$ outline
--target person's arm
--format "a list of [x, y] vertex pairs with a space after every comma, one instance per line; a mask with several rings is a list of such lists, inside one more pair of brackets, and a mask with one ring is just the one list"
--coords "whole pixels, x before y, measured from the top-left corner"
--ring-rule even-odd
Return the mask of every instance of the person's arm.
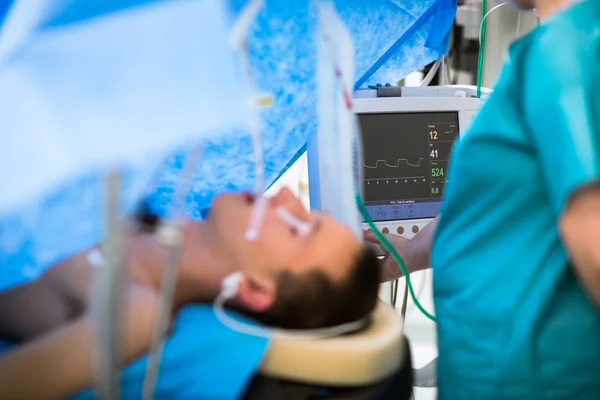
[[[533, 57], [525, 67], [522, 76], [530, 76], [537, 71], [542, 71], [553, 78], [553, 85], [537, 85], [535, 90], [524, 90], [523, 107], [522, 111], [527, 125], [540, 176], [544, 181], [547, 189], [539, 196], [546, 196], [552, 207], [561, 239], [569, 258], [574, 272], [578, 277], [582, 287], [596, 304], [600, 306], [600, 190], [598, 183], [600, 176], [600, 101], [595, 92], [596, 83], [600, 82], [600, 68], [589, 69], [586, 62], [565, 63], [553, 56], [563, 53], [548, 49], [544, 57]], [[575, 52], [577, 58], [583, 53]]]
[[[95, 368], [93, 328], [91, 319], [88, 314], [82, 317], [11, 351], [0, 357], [0, 399], [57, 399], [73, 395], [93, 385], [94, 381], [93, 372]], [[127, 293], [123, 329], [120, 359], [125, 363], [132, 361], [149, 349], [153, 324], [158, 308], [156, 294], [148, 289], [139, 287], [130, 287]]]
[[44, 276], [38, 280], [10, 289], [0, 294], [0, 337], [16, 342], [27, 341], [69, 321], [79, 316], [83, 310], [58, 290]]
[[0, 293], [0, 337], [15, 342], [28, 340], [61, 324], [70, 320], [74, 317], [74, 312], [61, 294], [41, 281], [35, 281]]
[[[23, 342], [34, 338], [81, 316], [87, 310], [93, 277], [93, 269], [89, 264], [88, 257], [89, 249], [58, 263], [49, 269], [37, 280], [8, 290], [0, 293], [0, 337], [15, 342]], [[127, 242], [130, 255], [126, 268], [129, 280], [158, 291], [158, 284], [152, 286], [146, 277], [152, 270], [157, 268], [153, 265], [160, 262], [151, 258], [148, 254], [134, 254], [135, 252], [158, 253], [160, 245], [149, 235], [137, 235], [133, 234]], [[143, 249], [136, 246], [137, 242], [149, 242]]]
[[[433, 239], [438, 222], [438, 218], [435, 218], [424, 228], [410, 240], [400, 236], [387, 234], [383, 234], [393, 246], [406, 265], [407, 269], [411, 273], [428, 268], [430, 264], [430, 255]], [[381, 246], [386, 255], [382, 263], [382, 279], [385, 281], [393, 280], [402, 277], [403, 273], [395, 260], [391, 257], [372, 231], [366, 231], [364, 236], [365, 240], [378, 244]]]
[[79, 317], [85, 312], [92, 275], [92, 271], [88, 264], [86, 251], [69, 258], [50, 268], [37, 280], [8, 290], [0, 293], [0, 337], [17, 342], [27, 341]]
[[600, 308], [600, 248], [599, 244], [600, 234], [600, 184], [595, 184], [576, 193], [571, 199], [560, 220], [560, 231], [564, 244], [573, 263], [573, 267], [587, 293], [596, 304]]

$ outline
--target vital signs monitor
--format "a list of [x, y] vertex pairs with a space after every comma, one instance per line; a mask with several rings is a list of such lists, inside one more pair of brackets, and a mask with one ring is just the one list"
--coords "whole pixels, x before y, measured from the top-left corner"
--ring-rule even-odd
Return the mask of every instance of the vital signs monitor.
[[[354, 110], [357, 115], [361, 130], [363, 143], [362, 172], [363, 199], [370, 216], [381, 231], [409, 237], [415, 234], [440, 213], [441, 201], [447, 181], [448, 162], [453, 148], [480, 107], [480, 99], [465, 97], [366, 97], [354, 99]], [[311, 209], [320, 209], [320, 190], [313, 182], [318, 182], [318, 149], [314, 140], [308, 143], [309, 182]]]

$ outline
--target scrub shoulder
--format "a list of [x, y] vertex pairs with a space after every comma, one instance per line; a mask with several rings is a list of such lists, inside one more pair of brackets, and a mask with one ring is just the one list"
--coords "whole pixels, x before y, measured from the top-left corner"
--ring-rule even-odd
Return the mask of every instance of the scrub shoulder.
[[540, 25], [536, 30], [522, 41], [518, 42], [511, 50], [511, 56], [522, 57], [523, 64], [531, 66], [525, 73], [525, 80], [533, 79], [540, 74], [544, 76], [553, 77], [552, 81], [547, 82], [547, 86], [556, 90], [568, 90], [574, 87], [582, 87], [593, 88], [597, 81], [600, 70], [597, 66], [600, 59], [600, 1], [585, 1], [576, 4]]

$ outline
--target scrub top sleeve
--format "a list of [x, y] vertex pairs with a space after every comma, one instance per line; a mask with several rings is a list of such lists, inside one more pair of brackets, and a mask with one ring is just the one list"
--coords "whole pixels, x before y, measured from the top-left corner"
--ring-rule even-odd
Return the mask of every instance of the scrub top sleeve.
[[561, 214], [570, 195], [583, 185], [590, 183], [599, 178], [600, 134], [600, 100], [581, 84], [562, 88], [557, 91], [555, 85], [553, 94], [548, 93], [547, 98], [537, 97], [537, 104], [526, 105], [526, 110], [533, 111], [528, 117], [529, 128], [533, 135], [533, 140], [541, 176], [545, 181], [553, 208], [557, 215]]

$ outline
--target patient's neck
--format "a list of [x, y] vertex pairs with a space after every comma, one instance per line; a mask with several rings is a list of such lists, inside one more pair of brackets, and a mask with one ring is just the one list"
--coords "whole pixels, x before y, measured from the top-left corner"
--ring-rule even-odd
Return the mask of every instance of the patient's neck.
[[216, 298], [220, 291], [222, 282], [224, 278], [235, 270], [234, 265], [226, 254], [219, 254], [219, 247], [213, 243], [214, 237], [211, 235], [207, 225], [203, 222], [190, 222], [186, 227], [184, 243], [182, 247], [181, 264], [180, 268], [182, 284], [190, 287], [189, 300], [195, 302], [211, 302]]
[[[234, 270], [224, 257], [220, 257], [214, 250], [210, 243], [210, 238], [204, 225], [197, 222], [190, 222], [183, 228], [183, 241], [181, 249], [174, 303], [175, 310], [191, 302], [212, 302], [219, 293], [222, 279]], [[138, 273], [138, 280], [158, 291], [162, 284], [167, 254], [167, 247], [160, 244], [154, 235], [137, 235], [132, 241], [131, 249], [134, 254], [134, 258], [138, 265], [135, 269]]]

